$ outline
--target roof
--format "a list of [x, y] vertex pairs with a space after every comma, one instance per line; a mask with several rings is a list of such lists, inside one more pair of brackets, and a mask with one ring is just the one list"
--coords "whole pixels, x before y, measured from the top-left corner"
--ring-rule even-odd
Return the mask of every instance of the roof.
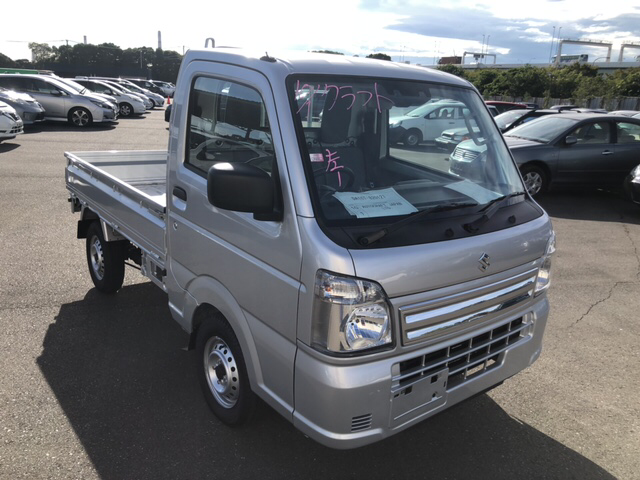
[[383, 60], [371, 59], [330, 54], [290, 51], [279, 54], [260, 52], [224, 47], [202, 50], [189, 50], [182, 61], [184, 65], [196, 60], [209, 61], [218, 61], [253, 69], [259, 71], [272, 80], [281, 80], [292, 74], [332, 74], [374, 77], [400, 78], [448, 84], [466, 87], [473, 87], [469, 82], [459, 77], [441, 71], [413, 65]]

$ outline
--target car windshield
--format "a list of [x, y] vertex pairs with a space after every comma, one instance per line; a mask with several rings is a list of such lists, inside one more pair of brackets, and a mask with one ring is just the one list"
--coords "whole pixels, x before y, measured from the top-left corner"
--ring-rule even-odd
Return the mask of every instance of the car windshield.
[[80, 93], [80, 94], [84, 94], [87, 90], [86, 87], [72, 80], [68, 79], [64, 79], [63, 82], [73, 89]]
[[537, 142], [548, 143], [559, 135], [563, 131], [567, 129], [572, 125], [578, 122], [578, 120], [567, 118], [560, 115], [555, 115], [551, 116], [545, 116], [517, 127], [505, 134], [505, 136], [521, 138]]
[[[367, 222], [390, 223], [424, 210], [439, 211], [439, 217], [456, 214], [454, 210], [472, 207], [474, 211], [494, 200], [524, 190], [520, 177], [507, 149], [480, 96], [472, 89], [422, 82], [383, 78], [372, 78], [291, 76], [288, 85], [308, 182], [316, 211], [324, 225], [357, 226]], [[449, 154], [427, 141], [408, 146], [399, 140], [412, 128], [419, 139], [436, 138], [454, 122], [472, 131], [471, 140], [483, 153], [463, 172], [450, 171]], [[439, 107], [446, 112], [438, 118], [421, 118], [422, 124], [404, 127], [404, 122], [391, 122], [389, 113], [392, 108], [412, 98], [424, 101], [431, 98], [448, 99], [445, 106]], [[431, 103], [428, 109], [433, 110], [436, 103]]]
[[494, 118], [499, 128], [502, 129], [506, 128], [527, 113], [532, 110], [518, 109], [516, 110], [511, 110], [498, 115]]

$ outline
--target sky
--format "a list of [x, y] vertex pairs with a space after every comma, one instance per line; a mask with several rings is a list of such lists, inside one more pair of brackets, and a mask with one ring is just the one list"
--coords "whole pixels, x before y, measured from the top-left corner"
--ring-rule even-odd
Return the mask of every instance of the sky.
[[[624, 61], [633, 61], [640, 53], [640, 0], [530, 0], [526, 2], [515, 0], [318, 0], [294, 1], [264, 0], [202, 1], [186, 0], [168, 2], [161, 0], [149, 3], [124, 1], [68, 3], [56, 5], [40, 0], [32, 0], [27, 7], [19, 2], [4, 2], [0, 30], [0, 52], [13, 59], [30, 58], [29, 42], [47, 43], [56, 46], [83, 42], [86, 35], [88, 44], [113, 43], [124, 49], [144, 46], [158, 48], [158, 31], [162, 31], [162, 49], [180, 52], [204, 47], [206, 38], [213, 37], [217, 46], [233, 46], [264, 50], [273, 55], [282, 50], [333, 50], [349, 55], [365, 56], [371, 53], [387, 53], [393, 60], [428, 65], [436, 64], [438, 58], [471, 52], [496, 54], [496, 63], [547, 63], [554, 52], [558, 36], [563, 39], [589, 39], [613, 43], [612, 61], [617, 61], [621, 43], [636, 42], [639, 48], [626, 48]], [[589, 54], [589, 62], [604, 62], [607, 48], [564, 44], [562, 54]], [[464, 63], [474, 63], [473, 56], [468, 56]], [[493, 63], [493, 57], [486, 57], [484, 63]]]

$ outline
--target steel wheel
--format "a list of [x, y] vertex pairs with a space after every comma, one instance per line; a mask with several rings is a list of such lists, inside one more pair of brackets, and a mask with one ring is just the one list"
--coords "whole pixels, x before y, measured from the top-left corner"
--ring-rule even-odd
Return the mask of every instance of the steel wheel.
[[249, 419], [255, 407], [255, 395], [252, 391], [242, 350], [233, 330], [225, 318], [218, 312], [214, 313], [208, 310], [203, 310], [201, 314], [207, 317], [198, 328], [196, 336], [196, 353], [198, 378], [206, 401], [213, 413], [224, 423], [228, 425], [240, 425]]
[[238, 379], [238, 368], [235, 359], [231, 350], [221, 338], [214, 336], [207, 341], [204, 351], [204, 364], [208, 384], [211, 391], [219, 404], [225, 408], [231, 408], [235, 406], [238, 400], [240, 385]]
[[127, 254], [128, 241], [120, 241], [106, 242], [99, 221], [94, 221], [87, 230], [86, 247], [86, 253], [89, 272], [95, 287], [102, 292], [107, 293], [114, 293], [121, 288], [124, 279], [125, 269], [125, 261]]
[[90, 240], [90, 262], [93, 273], [98, 280], [102, 280], [104, 277], [104, 273], [105, 269], [104, 264], [104, 256], [101, 242], [97, 235], [93, 235]]
[[69, 114], [69, 120], [74, 126], [79, 127], [85, 127], [91, 124], [92, 120], [91, 115], [89, 111], [83, 108], [74, 108]]

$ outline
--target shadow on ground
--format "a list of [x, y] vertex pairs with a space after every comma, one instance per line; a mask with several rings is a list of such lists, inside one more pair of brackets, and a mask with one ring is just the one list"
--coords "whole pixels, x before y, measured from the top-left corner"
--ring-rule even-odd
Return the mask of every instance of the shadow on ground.
[[71, 131], [75, 133], [88, 132], [93, 132], [103, 130], [112, 130], [116, 128], [119, 120], [115, 122], [110, 122], [92, 123], [91, 125], [83, 127], [76, 127], [66, 122], [45, 121], [35, 124], [29, 125], [25, 127], [24, 134], [26, 135], [44, 132], [69, 132]]
[[0, 145], [0, 153], [8, 152], [20, 147], [20, 143], [12, 143], [16, 141], [17, 140], [4, 140]]
[[560, 190], [548, 193], [535, 200], [553, 217], [580, 220], [615, 222], [623, 221], [627, 223], [640, 224], [640, 206], [624, 198], [623, 192], [589, 189], [573, 189], [569, 190]]
[[220, 424], [207, 409], [195, 377], [194, 354], [183, 350], [188, 337], [170, 317], [164, 293], [150, 283], [125, 287], [116, 296], [105, 296], [92, 289], [83, 300], [63, 305], [46, 333], [43, 352], [37, 362], [101, 478], [107, 479], [208, 478], [321, 478], [326, 479], [359, 478], [493, 478], [614, 478], [596, 464], [535, 429], [511, 417], [487, 395], [477, 397], [380, 443], [352, 451], [337, 451], [326, 448], [303, 436], [286, 420], [262, 403], [251, 425], [233, 429]]

